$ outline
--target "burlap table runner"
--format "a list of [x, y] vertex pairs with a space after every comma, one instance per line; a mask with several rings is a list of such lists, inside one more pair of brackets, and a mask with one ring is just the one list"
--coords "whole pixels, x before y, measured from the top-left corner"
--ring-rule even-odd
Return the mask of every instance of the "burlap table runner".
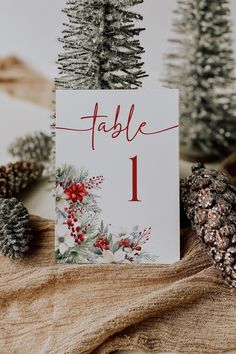
[[149, 351], [166, 351], [186, 353], [217, 353], [236, 348], [236, 295], [224, 284], [197, 240], [187, 228], [182, 230], [182, 260], [173, 266], [135, 266], [119, 265], [87, 266], [55, 265], [54, 260], [54, 227], [53, 222], [33, 216], [31, 223], [35, 233], [34, 250], [22, 261], [13, 262], [0, 256], [0, 272], [1, 276], [0, 293], [1, 300], [0, 305], [1, 326], [0, 335], [1, 341], [0, 352], [5, 354], [14, 353], [24, 354], [63, 353], [109, 353], [117, 349], [131, 349]]
[[[24, 260], [12, 262], [0, 255], [0, 354], [40, 354], [53, 353], [57, 354], [72, 353], [81, 354], [89, 353], [104, 354], [120, 349], [131, 349], [149, 352], [169, 351], [192, 354], [197, 353], [217, 353], [236, 348], [236, 295], [225, 285], [198, 241], [188, 227], [182, 229], [181, 236], [182, 260], [175, 265], [163, 266], [152, 265], [148, 266], [111, 265], [97, 266], [86, 266], [56, 265], [54, 261], [54, 223], [32, 215], [31, 223], [35, 236], [33, 243], [33, 250]], [[23, 80], [24, 91], [18, 90], [19, 80], [11, 88], [10, 93], [28, 99], [48, 107], [51, 87], [51, 83], [47, 83], [43, 91], [38, 89], [37, 83], [30, 88], [30, 79]], [[3, 78], [7, 77], [0, 65], [0, 88], [8, 90], [8, 83], [14, 83], [14, 77], [3, 85]], [[30, 73], [26, 69], [26, 76]]]

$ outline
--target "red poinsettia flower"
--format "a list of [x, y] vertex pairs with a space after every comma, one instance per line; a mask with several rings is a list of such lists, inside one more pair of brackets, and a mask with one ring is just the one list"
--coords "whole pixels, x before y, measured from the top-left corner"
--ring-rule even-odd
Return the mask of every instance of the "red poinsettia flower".
[[77, 201], [82, 202], [84, 198], [84, 197], [88, 195], [88, 193], [85, 188], [84, 184], [80, 184], [74, 183], [71, 185], [65, 191], [66, 196], [67, 194], [67, 199], [72, 201], [74, 203]]

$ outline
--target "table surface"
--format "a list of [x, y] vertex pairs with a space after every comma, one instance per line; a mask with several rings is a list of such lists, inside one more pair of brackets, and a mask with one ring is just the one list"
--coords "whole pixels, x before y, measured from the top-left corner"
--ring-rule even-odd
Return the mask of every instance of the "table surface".
[[[4, 164], [12, 161], [12, 157], [8, 154], [7, 149], [10, 143], [14, 142], [15, 138], [20, 137], [26, 134], [41, 130], [47, 133], [50, 133], [49, 121], [50, 113], [47, 109], [42, 108], [32, 103], [15, 99], [3, 93], [0, 93], [1, 120], [0, 159], [0, 164]], [[47, 180], [43, 180], [36, 184], [31, 190], [24, 193], [22, 199], [31, 214], [39, 215], [39, 216], [52, 219], [54, 218], [54, 200], [51, 192], [49, 188]], [[192, 164], [182, 161], [180, 163], [181, 176], [184, 176], [190, 173], [191, 165]], [[118, 354], [143, 354], [142, 352], [134, 351], [123, 351]], [[228, 353], [236, 354], [236, 350], [235, 350]]]

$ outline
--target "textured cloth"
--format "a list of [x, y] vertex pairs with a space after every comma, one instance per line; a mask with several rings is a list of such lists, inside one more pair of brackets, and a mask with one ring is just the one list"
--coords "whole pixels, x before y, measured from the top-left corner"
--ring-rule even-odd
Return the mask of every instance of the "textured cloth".
[[196, 237], [192, 235], [188, 228], [182, 230], [182, 260], [177, 264], [168, 266], [148, 265], [106, 265], [96, 266], [62, 265], [54, 263], [54, 222], [32, 216], [31, 223], [35, 236], [33, 250], [24, 260], [14, 262], [0, 256], [0, 272], [1, 276], [0, 293], [1, 300], [0, 307], [1, 326], [0, 331], [0, 352], [5, 354], [14, 353], [40, 354], [49, 353], [61, 354], [68, 353], [108, 353], [117, 349], [131, 349], [149, 351], [166, 351], [186, 353], [217, 353], [236, 348], [236, 295], [224, 284]]
[[15, 57], [9, 57], [0, 59], [0, 90], [7, 92], [10, 95], [18, 98], [23, 99], [29, 100], [37, 104], [46, 108], [52, 108], [53, 96], [53, 82], [44, 77], [36, 71], [30, 68], [20, 60]]

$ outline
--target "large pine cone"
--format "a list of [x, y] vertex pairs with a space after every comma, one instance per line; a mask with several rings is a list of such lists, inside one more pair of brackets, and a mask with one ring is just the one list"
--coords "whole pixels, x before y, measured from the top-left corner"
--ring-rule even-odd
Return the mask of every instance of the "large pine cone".
[[45, 161], [43, 162], [49, 161], [51, 152], [53, 145], [53, 141], [51, 136], [46, 134], [42, 132], [37, 132], [31, 135], [26, 135], [25, 137], [16, 139], [14, 143], [9, 146], [9, 150], [10, 154], [24, 160], [30, 160]]
[[182, 182], [181, 188], [182, 200], [185, 212], [189, 220], [191, 220], [192, 229], [203, 242], [217, 269], [221, 271], [223, 277], [231, 287], [236, 288], [236, 188], [230, 184], [229, 179], [224, 173], [213, 170], [207, 170], [200, 164], [192, 168], [193, 173], [189, 178]]
[[11, 163], [5, 166], [0, 166], [0, 198], [9, 198], [17, 196], [22, 191], [26, 188], [33, 182], [37, 180], [41, 177], [44, 167], [40, 163], [36, 161], [20, 161], [15, 163]]
[[12, 259], [19, 258], [23, 257], [24, 253], [28, 251], [29, 247], [29, 243], [32, 238], [31, 230], [29, 224], [29, 215], [27, 210], [21, 202], [18, 202], [16, 198], [9, 199], [0, 199], [0, 252], [5, 256], [7, 256]]

